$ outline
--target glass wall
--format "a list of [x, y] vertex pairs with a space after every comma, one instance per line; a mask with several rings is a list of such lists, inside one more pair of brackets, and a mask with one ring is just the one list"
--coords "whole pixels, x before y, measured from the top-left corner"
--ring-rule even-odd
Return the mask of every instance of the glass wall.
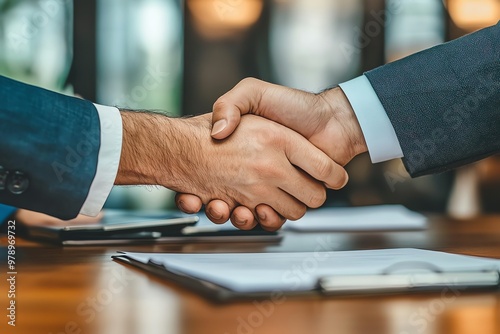
[[99, 0], [97, 8], [97, 99], [101, 103], [136, 109], [161, 109], [173, 115], [180, 115], [180, 101], [182, 77], [182, 9], [180, 1], [176, 0]]
[[292, 1], [273, 1], [271, 8], [270, 31], [269, 29], [270, 38], [269, 42], [272, 71], [278, 83], [295, 88], [311, 91], [318, 91], [347, 80], [355, 76], [359, 72], [361, 61], [361, 53], [352, 51], [355, 40], [363, 21], [363, 5], [362, 0], [343, 1], [339, 0], [318, 0], [314, 1], [302, 0], [294, 0]]
[[445, 40], [445, 32], [444, 7], [441, 0], [386, 0], [387, 18], [385, 27], [386, 31], [385, 56], [387, 62], [393, 61], [422, 50], [444, 42]]
[[[0, 0], [0, 74], [28, 83], [40, 86], [51, 90], [64, 91], [66, 81], [72, 61], [73, 51], [73, 1], [45, 0], [41, 1], [25, 0]], [[71, 93], [71, 88], [66, 92]]]
[[[183, 9], [181, 0], [98, 0], [97, 5], [97, 102], [106, 105], [113, 105], [129, 109], [153, 109], [163, 111], [173, 116], [181, 115], [182, 78], [183, 72], [182, 60], [183, 50]], [[156, 187], [115, 187], [107, 203], [108, 207], [127, 207], [149, 209], [158, 209], [173, 206], [173, 193], [167, 189]]]

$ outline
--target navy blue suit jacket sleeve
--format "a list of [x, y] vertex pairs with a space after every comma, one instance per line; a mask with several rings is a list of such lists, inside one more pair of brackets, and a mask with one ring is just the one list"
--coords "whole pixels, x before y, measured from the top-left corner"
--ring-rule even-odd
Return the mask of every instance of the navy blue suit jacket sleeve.
[[0, 76], [0, 133], [1, 137], [0, 154], [0, 203], [44, 213], [63, 219], [70, 219], [78, 214], [86, 198], [95, 175], [100, 145], [100, 124], [97, 111], [91, 102], [63, 95], [25, 84]]
[[6, 221], [16, 210], [16, 208], [0, 204], [0, 225]]
[[404, 154], [403, 162], [412, 176], [416, 176], [443, 171], [476, 161], [490, 155], [500, 152], [500, 22], [496, 25], [421, 52], [365, 73], [382, 103], [394, 128]]

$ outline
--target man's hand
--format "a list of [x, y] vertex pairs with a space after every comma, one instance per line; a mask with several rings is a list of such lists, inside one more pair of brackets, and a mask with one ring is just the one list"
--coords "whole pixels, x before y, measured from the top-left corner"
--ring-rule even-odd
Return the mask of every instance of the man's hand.
[[279, 123], [301, 134], [326, 153], [338, 163], [344, 165], [348, 163], [353, 157], [367, 150], [365, 141], [355, 115], [346, 97], [340, 88], [331, 89], [319, 94], [315, 94], [290, 88], [272, 84], [252, 78], [248, 78], [243, 80], [230, 91], [218, 99], [213, 106], [213, 120], [212, 137], [218, 139], [223, 139], [227, 137], [235, 130], [239, 123], [242, 115], [249, 113], [261, 116]]
[[[158, 184], [182, 193], [197, 195], [201, 200], [197, 208], [216, 198], [225, 203], [230, 211], [239, 204], [253, 210], [260, 205], [267, 205], [287, 219], [297, 219], [304, 215], [307, 207], [320, 207], [326, 199], [325, 183], [332, 188], [340, 188], [345, 184], [347, 177], [346, 171], [299, 134], [279, 124], [251, 115], [243, 117], [240, 125], [228, 139], [216, 141], [210, 137], [211, 114], [185, 119], [172, 119], [162, 115], [127, 112], [122, 112], [124, 135], [122, 153], [116, 184]], [[243, 217], [241, 224], [243, 228], [254, 224], [253, 214], [250, 210], [251, 217]], [[267, 225], [263, 226], [271, 230], [280, 227], [275, 225]], [[217, 222], [225, 217], [214, 217]]]
[[[252, 113], [272, 120], [298, 132], [340, 164], [345, 165], [355, 156], [363, 152], [367, 151], [366, 144], [356, 117], [346, 97], [340, 88], [331, 89], [320, 94], [314, 94], [264, 82], [256, 79], [248, 78], [243, 80], [230, 91], [218, 99], [214, 104], [212, 136], [217, 139], [223, 139], [230, 135], [237, 127], [243, 114]], [[181, 194], [176, 197], [180, 208], [186, 211], [193, 212], [200, 207], [199, 200], [189, 195]], [[212, 201], [207, 207], [207, 213], [212, 220], [211, 212], [216, 212], [220, 215], [229, 216], [227, 204], [217, 201]], [[269, 225], [282, 219], [268, 207], [260, 206], [257, 211], [259, 215], [264, 213]], [[232, 220], [241, 220], [241, 217], [247, 217], [251, 214], [245, 208], [239, 207], [233, 212]]]

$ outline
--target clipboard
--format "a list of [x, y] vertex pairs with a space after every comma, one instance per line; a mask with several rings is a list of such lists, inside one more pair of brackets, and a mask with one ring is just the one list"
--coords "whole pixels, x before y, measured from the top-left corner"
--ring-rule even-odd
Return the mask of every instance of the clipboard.
[[[125, 253], [112, 256], [115, 261], [136, 267], [166, 279], [190, 290], [214, 302], [223, 303], [241, 300], [269, 299], [274, 292], [289, 296], [304, 296], [308, 295], [331, 296], [349, 296], [391, 294], [403, 294], [421, 292], [432, 292], [441, 291], [446, 288], [471, 291], [482, 290], [498, 289], [500, 285], [500, 273], [496, 268], [472, 269], [457, 271], [444, 271], [428, 263], [410, 261], [403, 263], [399, 263], [378, 274], [354, 275], [334, 275], [319, 277], [314, 287], [306, 290], [288, 291], [273, 290], [246, 292], [236, 291], [223, 285], [218, 284], [211, 280], [203, 279], [188, 274], [165, 266], [161, 263], [150, 260], [146, 262], [135, 259]], [[428, 270], [411, 273], [400, 272], [401, 268], [415, 265], [422, 267], [418, 268]]]
[[112, 255], [113, 260], [133, 266], [151, 273], [183, 287], [204, 297], [215, 302], [223, 303], [232, 301], [256, 298], [264, 298], [270, 295], [267, 293], [260, 293], [248, 294], [235, 292], [222, 286], [213, 283], [208, 281], [199, 279], [182, 273], [166, 269], [162, 266], [151, 262], [145, 264], [130, 258], [125, 255]]

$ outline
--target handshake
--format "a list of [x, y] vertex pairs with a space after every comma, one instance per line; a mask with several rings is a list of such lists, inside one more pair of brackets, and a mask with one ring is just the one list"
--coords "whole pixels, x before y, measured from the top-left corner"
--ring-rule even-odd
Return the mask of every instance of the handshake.
[[[5, 134], [0, 149], [0, 203], [36, 211], [66, 219], [74, 217], [78, 213], [95, 216], [102, 207], [113, 184], [122, 185], [161, 185], [179, 193], [176, 200], [179, 209], [194, 214], [205, 204], [207, 216], [215, 223], [223, 223], [230, 219], [237, 228], [250, 229], [257, 224], [268, 230], [278, 229], [288, 219], [300, 219], [308, 208], [320, 207], [326, 199], [326, 188], [340, 189], [348, 182], [348, 176], [343, 167], [355, 156], [369, 150], [372, 163], [401, 158], [411, 177], [450, 170], [500, 152], [500, 66], [498, 54], [500, 47], [500, 23], [493, 26], [372, 70], [335, 88], [316, 94], [292, 89], [253, 79], [245, 79], [215, 102], [212, 113], [190, 118], [170, 118], [155, 112], [135, 112], [106, 107], [44, 91], [0, 76], [0, 127]], [[67, 152], [67, 147], [80, 150], [76, 164]], [[10, 177], [8, 170], [14, 170], [23, 177]]]
[[[152, 136], [155, 146], [162, 148], [160, 156], [146, 148], [127, 153], [132, 146], [124, 138], [119, 176], [142, 170], [143, 175], [152, 175], [157, 170], [158, 177], [153, 183], [160, 184], [178, 192], [176, 199], [177, 206], [186, 213], [196, 213], [205, 203], [207, 216], [215, 223], [223, 223], [230, 219], [235, 226], [241, 229], [250, 229], [260, 223], [265, 230], [276, 230], [288, 219], [295, 220], [301, 218], [309, 207], [317, 208], [326, 201], [326, 188], [339, 189], [346, 185], [349, 177], [343, 167], [355, 156], [368, 150], [363, 135], [355, 115], [346, 97], [339, 87], [315, 94], [275, 85], [247, 77], [215, 102], [212, 113], [190, 118], [178, 119], [162, 118], [157, 120], [157, 130], [166, 134], [167, 140], [162, 136]], [[124, 131], [134, 134], [131, 138], [137, 138], [140, 124], [134, 124], [134, 113], [122, 112]], [[117, 183], [140, 183], [138, 179], [121, 182], [118, 178]], [[146, 160], [149, 166], [140, 167]], [[126, 158], [134, 153], [135, 159]], [[142, 175], [128, 176], [138, 178]]]

